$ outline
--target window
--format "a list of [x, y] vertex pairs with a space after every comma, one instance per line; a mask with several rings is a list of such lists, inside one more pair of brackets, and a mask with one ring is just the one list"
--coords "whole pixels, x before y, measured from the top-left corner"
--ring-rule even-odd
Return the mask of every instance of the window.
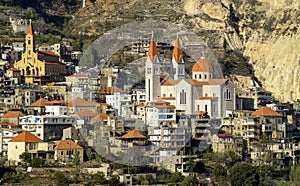
[[204, 78], [205, 79], [207, 79], [207, 75], [205, 73]]
[[231, 100], [231, 90], [230, 92], [227, 88], [226, 91], [224, 93], [224, 99], [227, 100]]
[[166, 97], [166, 94], [163, 94], [163, 97]]
[[186, 93], [183, 89], [180, 93], [180, 104], [186, 104]]
[[151, 68], [147, 68], [147, 74], [151, 74]]
[[206, 104], [205, 106], [205, 110], [207, 113], [207, 108], [208, 108]]
[[29, 38], [28, 40], [28, 45], [32, 44], [31, 43], [31, 40]]
[[170, 97], [172, 97], [172, 94], [170, 94]]
[[203, 78], [202, 77], [200, 73], [199, 75], [199, 79]]
[[184, 74], [184, 69], [181, 67], [179, 70], [179, 74], [182, 75]]

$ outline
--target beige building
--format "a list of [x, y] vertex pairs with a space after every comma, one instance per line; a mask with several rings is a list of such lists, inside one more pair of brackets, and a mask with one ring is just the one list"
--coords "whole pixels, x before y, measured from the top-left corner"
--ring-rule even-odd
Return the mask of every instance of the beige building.
[[83, 148], [71, 140], [62, 140], [58, 142], [57, 142], [54, 148], [54, 159], [57, 160], [66, 162], [67, 161], [72, 161], [75, 156], [76, 153], [78, 153], [80, 161], [81, 162], [83, 162], [83, 155], [84, 151]]
[[50, 82], [55, 82], [64, 81], [66, 72], [66, 65], [60, 62], [59, 61], [59, 56], [53, 52], [45, 51], [37, 51], [35, 48], [34, 33], [33, 28], [31, 23], [30, 23], [27, 31], [26, 38], [25, 51], [22, 55], [22, 57], [20, 61], [15, 62], [14, 68], [20, 70], [21, 74], [25, 79], [25, 83], [30, 84], [35, 84], [44, 85]]
[[21, 162], [20, 155], [25, 152], [32, 153], [37, 153], [38, 149], [38, 144], [42, 142], [42, 140], [31, 133], [27, 131], [23, 131], [22, 133], [11, 139], [8, 143], [8, 160], [11, 161]]
[[235, 137], [231, 134], [214, 134], [212, 138], [212, 146], [213, 152], [222, 153], [229, 152], [227, 151], [232, 151], [241, 156], [243, 153], [243, 141], [242, 139], [234, 138]]

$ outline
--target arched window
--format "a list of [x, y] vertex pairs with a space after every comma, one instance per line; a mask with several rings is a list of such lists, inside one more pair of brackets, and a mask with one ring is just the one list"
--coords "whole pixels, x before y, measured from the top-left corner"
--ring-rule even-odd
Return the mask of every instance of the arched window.
[[31, 75], [30, 71], [30, 67], [26, 67], [26, 75]]

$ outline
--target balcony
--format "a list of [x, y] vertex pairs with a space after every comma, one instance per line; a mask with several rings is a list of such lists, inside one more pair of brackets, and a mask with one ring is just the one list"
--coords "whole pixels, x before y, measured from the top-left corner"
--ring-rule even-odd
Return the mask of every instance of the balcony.
[[31, 132], [36, 130], [36, 126], [29, 126], [25, 125], [24, 127], [23, 125], [23, 129], [27, 131]]

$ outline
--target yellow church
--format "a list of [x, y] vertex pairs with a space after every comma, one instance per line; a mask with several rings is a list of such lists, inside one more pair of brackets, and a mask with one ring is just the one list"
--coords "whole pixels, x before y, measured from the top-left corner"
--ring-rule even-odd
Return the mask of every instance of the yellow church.
[[59, 56], [53, 52], [47, 51], [36, 51], [35, 48], [34, 35], [32, 23], [30, 21], [26, 35], [25, 42], [25, 51], [22, 55], [22, 57], [20, 61], [15, 62], [14, 67], [20, 70], [22, 78], [23, 76], [25, 84], [31, 84], [46, 85], [47, 83], [64, 81], [66, 73], [66, 65], [60, 62], [59, 61]]

